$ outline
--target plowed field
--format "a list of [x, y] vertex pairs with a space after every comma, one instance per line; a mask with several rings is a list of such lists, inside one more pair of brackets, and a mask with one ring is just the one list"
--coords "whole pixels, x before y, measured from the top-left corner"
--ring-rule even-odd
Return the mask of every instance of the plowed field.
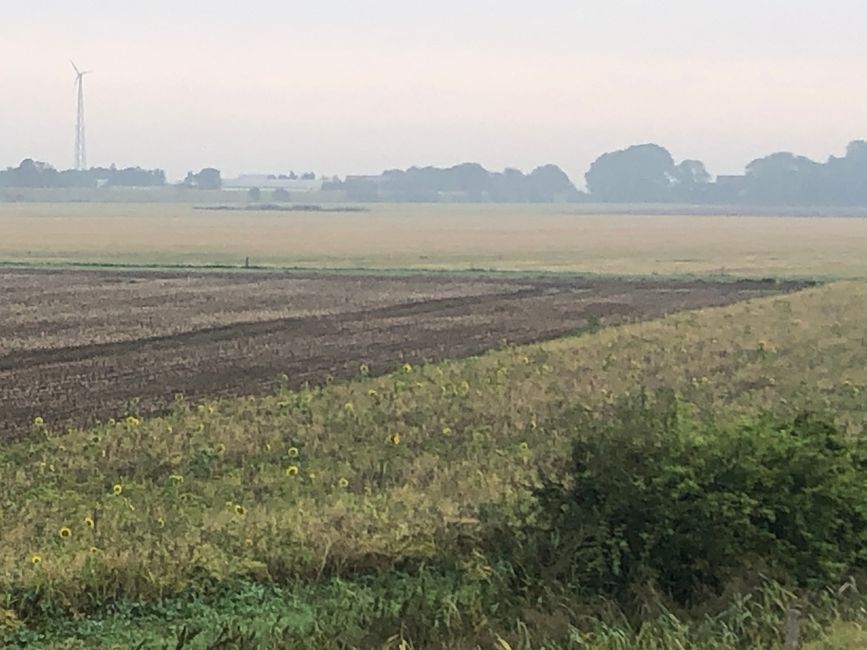
[[478, 354], [507, 342], [522, 343], [553, 338], [593, 327], [661, 316], [669, 312], [724, 304], [799, 288], [797, 283], [749, 281], [719, 283], [698, 281], [643, 280], [639, 281], [547, 277], [542, 279], [434, 275], [410, 277], [282, 273], [217, 273], [0, 270], [0, 436], [17, 437], [27, 433], [37, 415], [54, 428], [81, 426], [134, 412], [145, 415], [165, 410], [178, 393], [195, 400], [270, 391], [280, 382], [294, 386], [356, 375], [362, 362], [375, 374], [390, 371], [402, 364]]

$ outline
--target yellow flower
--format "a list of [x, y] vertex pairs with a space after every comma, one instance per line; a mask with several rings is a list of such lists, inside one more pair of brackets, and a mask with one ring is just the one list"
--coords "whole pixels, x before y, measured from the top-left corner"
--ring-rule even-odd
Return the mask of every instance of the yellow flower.
[[161, 529], [165, 527], [165, 521], [163, 517], [160, 517], [157, 519], [157, 523]]
[[442, 428], [442, 433], [447, 436], [452, 434], [452, 429], [449, 427], [447, 426]]
[[519, 446], [519, 448], [521, 452], [525, 452], [529, 451], [529, 446], [527, 442], [521, 442]]
[[63, 539], [67, 539], [67, 538], [71, 537], [72, 532], [71, 532], [70, 528], [66, 527], [61, 527], [58, 531], [59, 536]]
[[371, 397], [376, 397], [377, 395], [377, 391], [373, 389], [369, 389], [368, 391], [368, 395]]
[[390, 442], [395, 445], [399, 445], [401, 441], [401, 437], [400, 433], [394, 433], [390, 438]]
[[197, 412], [200, 413], [204, 413], [205, 409], [205, 405], [204, 404], [201, 404], [197, 405]]
[[310, 472], [309, 471], [308, 476], [311, 481], [316, 479], [316, 473], [314, 472]]
[[185, 478], [181, 475], [177, 474], [172, 474], [174, 475], [170, 475], [169, 479], [173, 482], [177, 484], [183, 483]]
[[369, 367], [366, 363], [362, 363], [359, 368], [360, 372], [363, 376], [365, 376], [369, 375]]
[[226, 453], [226, 445], [222, 443], [221, 443], [217, 445], [216, 449], [217, 453], [221, 455]]
[[123, 490], [123, 488], [121, 484], [116, 484], [112, 487], [112, 491], [114, 495], [118, 496], [122, 494]]
[[296, 447], [290, 447], [288, 450], [288, 456], [291, 458], [296, 458], [298, 457], [300, 452], [299, 451]]
[[246, 538], [244, 541], [245, 546], [250, 547], [252, 547], [254, 544], [253, 540], [250, 538]]
[[94, 522], [93, 518], [87, 515], [84, 519], [84, 523], [90, 528], [94, 528], [95, 523]]
[[31, 558], [31, 562], [33, 565], [37, 565], [41, 563], [42, 561], [42, 557], [37, 554], [33, 554]]
[[349, 481], [345, 478], [340, 478], [338, 482], [339, 487], [344, 489], [348, 487], [349, 485]]
[[141, 423], [141, 421], [137, 418], [133, 416], [130, 416], [126, 418], [126, 422], [129, 426], [133, 428], [138, 427]]
[[44, 425], [44, 420], [41, 416], [37, 416], [34, 420], [34, 424], [36, 427], [40, 427]]
[[402, 368], [403, 372], [406, 374], [412, 373], [413, 367], [410, 363], [405, 363]]
[[236, 514], [240, 516], [244, 516], [246, 515], [246, 511], [244, 507], [242, 505], [238, 504], [239, 505], [235, 505], [234, 509]]
[[348, 412], [352, 412], [354, 410], [354, 406], [352, 402], [348, 402], [344, 405], [344, 409]]
[[91, 547], [90, 548], [90, 552], [91, 554], [95, 554], [99, 552], [99, 550], [97, 547], [93, 546]]
[[288, 467], [287, 467], [285, 472], [287, 476], [295, 476], [299, 473], [299, 469], [296, 465], [292, 465]]
[[108, 423], [111, 426], [115, 426], [116, 424], [116, 420], [113, 418], [109, 418]]

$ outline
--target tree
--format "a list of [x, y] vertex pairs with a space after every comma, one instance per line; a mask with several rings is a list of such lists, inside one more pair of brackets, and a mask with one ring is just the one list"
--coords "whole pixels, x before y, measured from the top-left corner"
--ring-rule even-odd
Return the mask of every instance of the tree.
[[212, 168], [205, 168], [195, 175], [192, 171], [189, 171], [184, 182], [187, 186], [209, 190], [221, 189], [222, 183], [221, 174], [219, 170]]
[[846, 156], [842, 158], [831, 157], [824, 167], [823, 179], [825, 184], [825, 196], [834, 203], [853, 205], [867, 205], [867, 142], [858, 140], [850, 143], [847, 147]]
[[548, 202], [571, 199], [577, 194], [577, 190], [566, 173], [556, 165], [549, 164], [535, 168], [527, 178], [527, 182], [529, 186], [528, 197], [530, 201], [539, 202]]
[[609, 202], [660, 202], [672, 200], [672, 187], [676, 181], [677, 171], [671, 154], [663, 147], [653, 144], [631, 146], [624, 150], [604, 154], [594, 162], [585, 177], [588, 188], [594, 200]]
[[711, 176], [702, 162], [697, 160], [684, 160], [675, 168], [674, 181], [672, 191], [676, 200], [691, 202], [702, 202], [706, 195], [706, 189], [711, 180]]
[[277, 202], [290, 202], [291, 198], [290, 193], [286, 189], [282, 188], [274, 189], [273, 196], [273, 200]]
[[823, 179], [823, 166], [805, 157], [786, 152], [778, 152], [751, 162], [746, 169], [745, 189], [747, 201], [758, 204], [791, 205], [812, 205], [826, 202]]
[[4, 184], [15, 187], [51, 187], [55, 185], [59, 174], [56, 169], [47, 163], [36, 161], [28, 158], [22, 161], [17, 168], [8, 170], [8, 179]]
[[261, 198], [261, 192], [260, 188], [256, 187], [251, 187], [248, 191], [247, 195], [249, 200], [253, 202], [259, 202]]

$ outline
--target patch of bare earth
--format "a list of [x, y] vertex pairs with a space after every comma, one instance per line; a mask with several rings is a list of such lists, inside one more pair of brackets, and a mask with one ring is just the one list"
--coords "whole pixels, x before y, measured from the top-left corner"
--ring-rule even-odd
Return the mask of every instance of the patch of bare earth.
[[670, 312], [716, 305], [798, 289], [801, 284], [754, 281], [728, 282], [554, 278], [540, 279], [435, 275], [409, 277], [272, 273], [190, 273], [98, 271], [9, 271], [0, 271], [0, 437], [18, 437], [27, 433], [37, 415], [54, 427], [81, 426], [126, 414], [130, 402], [137, 399], [137, 412], [148, 415], [165, 410], [178, 392], [193, 400], [270, 392], [285, 374], [292, 386], [354, 376], [363, 362], [375, 373], [388, 372], [408, 360], [415, 363], [479, 354], [506, 342], [527, 343], [566, 335], [590, 327], [658, 317]]

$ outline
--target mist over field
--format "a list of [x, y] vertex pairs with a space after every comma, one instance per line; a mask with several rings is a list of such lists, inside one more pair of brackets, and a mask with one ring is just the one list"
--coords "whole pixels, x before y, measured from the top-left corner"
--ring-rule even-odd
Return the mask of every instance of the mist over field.
[[364, 4], [340, 0], [323, 8], [263, 0], [243, 9], [228, 0], [209, 2], [208, 11], [163, 0], [140, 4], [92, 0], [75, 4], [56, 1], [6, 4], [0, 28], [0, 83], [8, 100], [0, 104], [0, 165], [13, 165], [26, 158], [48, 161], [61, 168], [72, 167], [74, 106], [70, 59], [94, 74], [86, 79], [90, 164], [164, 168], [172, 180], [211, 165], [227, 175], [313, 169], [324, 175], [376, 174], [386, 169], [476, 161], [490, 169], [518, 168], [528, 171], [547, 162], [560, 165], [577, 183], [600, 153], [652, 141], [669, 147], [676, 159], [702, 159], [714, 174], [739, 174], [748, 162], [774, 151], [795, 151], [818, 161], [843, 154], [846, 142], [865, 136], [863, 113], [867, 92], [858, 82], [867, 57], [861, 26], [867, 21], [867, 7], [857, 0], [794, 0], [782, 6], [774, 0], [734, 0], [718, 4], [668, 0], [658, 3], [624, 0], [588, 4], [554, 0], [529, 5], [518, 0], [425, 3], [385, 0]]

